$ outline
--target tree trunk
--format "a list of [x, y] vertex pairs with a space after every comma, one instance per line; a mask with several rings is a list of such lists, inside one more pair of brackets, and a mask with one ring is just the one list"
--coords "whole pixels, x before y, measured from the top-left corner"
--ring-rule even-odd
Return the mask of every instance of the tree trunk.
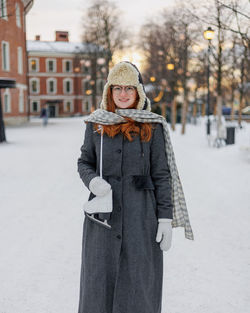
[[182, 106], [181, 119], [182, 127], [181, 134], [185, 134], [186, 119], [188, 103], [188, 98], [187, 79], [188, 61], [188, 51], [187, 42], [188, 38], [187, 29], [187, 25], [185, 25], [185, 31], [184, 50], [184, 64], [183, 69], [184, 67], [184, 71], [183, 76], [184, 74], [183, 80], [184, 98], [184, 100]]
[[166, 104], [167, 103], [163, 102], [161, 104], [161, 114], [165, 119], [166, 117]]
[[96, 98], [97, 94], [96, 93], [97, 75], [97, 57], [98, 57], [96, 53], [94, 53], [92, 57], [91, 66], [91, 79], [94, 83], [95, 84], [91, 85], [92, 89], [92, 106], [94, 109], [95, 111], [97, 108], [97, 103]]
[[197, 103], [195, 102], [193, 106], [193, 107], [192, 115], [195, 119], [197, 115]]
[[221, 118], [222, 120], [222, 97], [223, 96], [219, 95], [217, 97], [217, 138], [220, 138], [220, 131], [222, 122]]
[[188, 105], [188, 101], [186, 97], [185, 96], [184, 101], [182, 107], [182, 129], [181, 134], [185, 134], [186, 125], [187, 109]]
[[[216, 111], [217, 119], [217, 139], [220, 139], [221, 119], [222, 113], [222, 67], [223, 63], [222, 54], [222, 46], [224, 42], [224, 37], [222, 31], [222, 26], [221, 17], [222, 15], [221, 6], [218, 0], [216, 0], [217, 18], [216, 16], [217, 21], [218, 33], [217, 38], [218, 42], [217, 61], [217, 89], [216, 106], [214, 109], [214, 114]], [[218, 140], [218, 148], [220, 145], [220, 140]]]
[[172, 103], [171, 116], [171, 127], [173, 131], [175, 131], [176, 117], [176, 100], [175, 95]]
[[196, 87], [195, 92], [195, 98], [192, 111], [192, 115], [195, 119], [197, 116], [197, 90], [198, 90]]
[[244, 97], [244, 91], [245, 73], [245, 60], [247, 60], [246, 55], [247, 57], [247, 50], [245, 46], [244, 54], [244, 58], [242, 58], [241, 63], [241, 79], [240, 96], [240, 101], [238, 117], [238, 123], [241, 128], [242, 116], [243, 103]]
[[232, 87], [231, 103], [231, 114], [230, 119], [231, 121], [234, 120], [234, 100], [235, 98], [234, 93], [234, 89], [233, 88], [235, 87]]
[[206, 106], [205, 102], [202, 102], [202, 116], [203, 118], [206, 114]]
[[243, 91], [241, 91], [240, 94], [240, 101], [238, 115], [238, 124], [241, 128], [242, 117], [243, 101]]
[[[213, 111], [213, 115], [216, 116], [217, 114], [217, 103], [218, 102], [214, 103]], [[215, 100], [218, 101], [218, 98]]]

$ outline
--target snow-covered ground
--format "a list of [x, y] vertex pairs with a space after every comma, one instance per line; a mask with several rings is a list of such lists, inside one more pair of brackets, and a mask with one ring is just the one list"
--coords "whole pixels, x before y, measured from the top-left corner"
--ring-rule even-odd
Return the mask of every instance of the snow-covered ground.
[[[40, 119], [33, 119], [27, 126], [6, 128], [6, 133], [8, 142], [0, 145], [0, 313], [76, 313], [78, 306], [82, 227], [84, 215], [82, 211], [82, 203], [86, 200], [88, 193], [77, 173], [77, 158], [79, 157], [85, 129], [82, 117], [73, 118], [51, 119], [47, 127], [42, 127]], [[243, 145], [250, 145], [250, 125], [236, 132], [236, 144], [217, 149], [209, 147], [206, 140], [204, 120], [197, 125], [187, 125], [187, 135], [180, 135], [180, 124], [174, 134], [171, 130], [171, 137], [184, 190], [195, 240], [191, 241], [184, 238], [183, 228], [174, 229], [172, 246], [170, 250], [164, 253], [164, 266], [163, 313], [249, 313], [250, 301], [249, 289], [250, 283], [250, 160], [245, 152], [239, 148]]]

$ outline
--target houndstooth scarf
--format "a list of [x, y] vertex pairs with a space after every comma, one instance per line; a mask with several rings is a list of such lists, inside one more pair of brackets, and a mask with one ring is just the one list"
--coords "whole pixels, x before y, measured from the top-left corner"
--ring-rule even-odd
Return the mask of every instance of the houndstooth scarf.
[[165, 118], [155, 113], [148, 111], [144, 110], [132, 109], [116, 109], [115, 113], [105, 110], [101, 109], [97, 109], [87, 117], [84, 120], [84, 121], [102, 124], [106, 125], [110, 125], [127, 122], [128, 121], [122, 117], [128, 117], [138, 122], [147, 123], [161, 123], [163, 127], [164, 131], [165, 147], [167, 155], [168, 163], [172, 179], [172, 188], [173, 210], [173, 214], [172, 227], [184, 227], [185, 232], [185, 236], [187, 239], [194, 240], [192, 229], [190, 223], [187, 209], [184, 195], [176, 164], [173, 150], [169, 134], [168, 126]]

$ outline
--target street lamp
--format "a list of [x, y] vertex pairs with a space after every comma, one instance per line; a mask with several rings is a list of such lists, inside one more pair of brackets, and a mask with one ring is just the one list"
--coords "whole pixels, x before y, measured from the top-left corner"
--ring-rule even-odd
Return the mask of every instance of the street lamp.
[[[172, 97], [171, 98], [171, 126], [172, 130], [175, 130], [176, 116], [176, 106], [175, 89], [174, 91], [175, 87], [174, 75], [172, 74], [170, 74], [169, 81], [170, 92]], [[167, 63], [166, 65], [166, 69], [171, 72], [175, 70], [175, 64], [173, 63]]]
[[105, 58], [98, 58], [97, 60], [97, 64], [100, 65], [104, 65], [106, 61]]
[[91, 95], [92, 94], [92, 90], [91, 89], [87, 89], [85, 93], [87, 94], [85, 95]]
[[170, 63], [168, 63], [166, 67], [167, 67], [167, 69], [171, 71], [172, 69], [173, 71], [175, 67], [174, 64]]
[[214, 35], [214, 30], [210, 27], [208, 27], [206, 31], [205, 29], [204, 33], [203, 31], [204, 37], [206, 40], [210, 40], [211, 41], [213, 39]]
[[204, 38], [207, 40], [208, 40], [208, 46], [207, 61], [208, 65], [207, 63], [207, 135], [210, 135], [210, 125], [211, 125], [209, 116], [210, 112], [210, 85], [209, 81], [210, 75], [210, 61], [211, 43], [212, 38], [213, 40], [214, 34], [214, 30], [210, 27], [208, 27], [203, 33]]

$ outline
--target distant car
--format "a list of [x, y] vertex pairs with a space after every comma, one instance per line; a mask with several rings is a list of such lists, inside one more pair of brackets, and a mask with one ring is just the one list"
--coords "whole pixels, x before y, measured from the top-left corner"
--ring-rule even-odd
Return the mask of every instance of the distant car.
[[231, 107], [224, 107], [226, 106], [222, 107], [222, 114], [225, 115], [230, 115], [231, 113]]
[[242, 108], [242, 113], [245, 114], [250, 114], [250, 106], [245, 107], [243, 110]]

